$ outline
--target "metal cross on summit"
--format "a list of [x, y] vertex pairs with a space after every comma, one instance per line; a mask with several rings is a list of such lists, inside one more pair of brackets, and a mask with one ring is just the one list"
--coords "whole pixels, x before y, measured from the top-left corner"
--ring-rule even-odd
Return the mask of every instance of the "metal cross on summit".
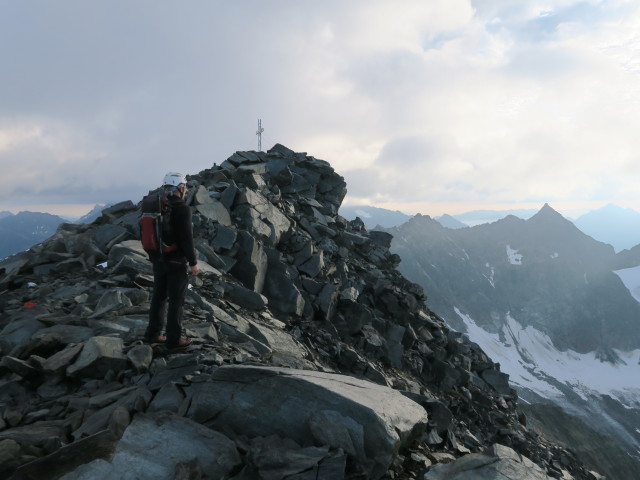
[[258, 137], [258, 151], [262, 152], [262, 147], [261, 143], [262, 137], [262, 133], [264, 132], [264, 128], [262, 128], [261, 121], [261, 119], [258, 119], [258, 129], [256, 132], [256, 133]]

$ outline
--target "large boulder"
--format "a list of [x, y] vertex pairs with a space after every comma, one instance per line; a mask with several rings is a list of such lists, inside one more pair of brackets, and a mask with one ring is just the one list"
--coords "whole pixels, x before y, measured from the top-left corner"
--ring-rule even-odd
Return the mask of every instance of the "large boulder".
[[242, 282], [245, 287], [261, 294], [263, 288], [267, 269], [267, 256], [262, 245], [246, 231], [239, 231], [239, 240], [240, 250], [237, 259], [239, 260], [229, 272]]
[[167, 412], [160, 412], [153, 414], [137, 415], [122, 437], [116, 448], [115, 453], [111, 461], [99, 459], [79, 467], [72, 472], [62, 477], [63, 480], [86, 480], [99, 478], [112, 479], [141, 479], [172, 480], [177, 477], [175, 473], [183, 464], [194, 463], [200, 472], [206, 472], [206, 478], [217, 479], [227, 478], [233, 469], [240, 465], [240, 456], [233, 442], [225, 436], [192, 421]]
[[68, 377], [80, 377], [103, 378], [110, 369], [117, 372], [127, 367], [127, 358], [123, 351], [124, 344], [122, 339], [117, 337], [111, 337], [97, 336], [89, 339], [85, 344], [76, 361], [66, 369]]
[[378, 479], [387, 472], [395, 453], [423, 430], [427, 423], [427, 413], [422, 407], [393, 389], [348, 376], [313, 371], [266, 367], [225, 366], [216, 370], [209, 381], [196, 386], [188, 416], [199, 422], [224, 431], [228, 429], [251, 437], [277, 434], [294, 440], [302, 445], [328, 445], [334, 448], [343, 448], [367, 473], [369, 479]]
[[519, 454], [510, 448], [499, 444], [494, 444], [484, 453], [475, 453], [464, 456], [454, 462], [446, 464], [438, 464], [433, 467], [424, 475], [423, 480], [465, 480], [469, 479], [480, 480], [552, 480], [541, 468], [529, 459]]

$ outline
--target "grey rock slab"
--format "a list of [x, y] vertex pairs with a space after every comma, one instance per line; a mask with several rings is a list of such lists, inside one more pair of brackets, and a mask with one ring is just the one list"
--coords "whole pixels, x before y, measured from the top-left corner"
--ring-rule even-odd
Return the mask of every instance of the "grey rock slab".
[[196, 206], [196, 210], [203, 216], [208, 219], [216, 222], [222, 225], [228, 226], [232, 226], [231, 218], [228, 210], [222, 203], [217, 200], [211, 199], [211, 203], [201, 204]]
[[92, 328], [74, 325], [55, 325], [38, 331], [32, 336], [31, 345], [32, 349], [43, 347], [81, 343], [92, 337], [94, 333]]
[[128, 256], [139, 257], [143, 260], [148, 258], [148, 256], [142, 247], [140, 240], [126, 240], [113, 246], [109, 252], [108, 261], [109, 266], [115, 266], [123, 257]]
[[509, 396], [513, 396], [515, 392], [509, 385], [509, 378], [508, 374], [501, 372], [497, 370], [487, 369], [480, 374], [483, 380], [494, 388], [500, 395]]
[[156, 393], [147, 410], [148, 413], [159, 411], [169, 411], [177, 414], [184, 399], [184, 396], [178, 387], [173, 383], [171, 382], [166, 384]]
[[[245, 175], [246, 174], [254, 174], [259, 176], [263, 176], [267, 171], [267, 165], [263, 163], [258, 164], [244, 165], [238, 167], [238, 173]], [[260, 159], [256, 159], [257, 162]]]
[[9, 356], [5, 356], [0, 359], [0, 373], [4, 369], [17, 374], [25, 378], [34, 377], [39, 373], [39, 370], [27, 362], [23, 360]]
[[113, 215], [120, 214], [133, 210], [135, 210], [135, 206], [131, 200], [126, 200], [113, 205], [102, 210], [102, 215], [109, 215], [109, 214]]
[[116, 262], [108, 262], [108, 266], [113, 266], [112, 275], [118, 275], [123, 274], [135, 278], [141, 275], [147, 275], [152, 276], [152, 265], [148, 259], [139, 255], [124, 255]]
[[218, 341], [218, 335], [214, 325], [211, 323], [206, 322], [206, 323], [191, 325], [186, 329], [188, 336], [206, 339], [216, 341]]
[[115, 321], [106, 320], [88, 319], [87, 324], [93, 331], [95, 336], [108, 336], [112, 334], [118, 334], [122, 335], [130, 332], [131, 328], [128, 326], [123, 325]]
[[286, 272], [274, 271], [269, 269], [266, 276], [263, 291], [262, 293], [268, 298], [269, 305], [271, 310], [283, 313], [291, 313], [300, 316], [304, 311], [305, 301], [301, 293], [293, 281]]
[[236, 241], [237, 236], [237, 232], [234, 228], [229, 228], [223, 225], [217, 225], [216, 229], [215, 236], [212, 240], [212, 245], [214, 249], [218, 253], [223, 250], [228, 250], [232, 249]]
[[[299, 478], [298, 475], [308, 472], [316, 472], [319, 464], [329, 455], [329, 446], [317, 447], [313, 446], [301, 447], [291, 440], [282, 439], [274, 435], [268, 437], [255, 439], [251, 444], [251, 459], [259, 473], [259, 478], [266, 479], [280, 479]], [[313, 479], [318, 478], [313, 475]]]
[[266, 243], [274, 243], [272, 237], [273, 232], [271, 227], [262, 214], [249, 205], [244, 204], [239, 206], [234, 209], [234, 215], [242, 219], [242, 225], [257, 238]]
[[311, 277], [315, 277], [323, 270], [324, 266], [324, 256], [322, 250], [318, 254], [314, 254], [311, 258], [298, 267], [299, 272], [305, 273]]
[[42, 479], [57, 478], [75, 469], [80, 465], [90, 462], [98, 458], [106, 458], [113, 454], [118, 439], [109, 430], [104, 430], [96, 434], [68, 444], [48, 455], [24, 465], [17, 470], [14, 479]]
[[263, 177], [258, 173], [253, 172], [246, 170], [241, 167], [236, 170], [238, 174], [236, 180], [240, 184], [242, 184], [252, 189], [261, 190], [266, 187], [266, 184]]
[[118, 406], [112, 413], [109, 420], [108, 429], [111, 432], [118, 438], [120, 438], [131, 421], [131, 416], [127, 408], [122, 406]]
[[105, 406], [89, 416], [85, 420], [72, 434], [75, 440], [95, 434], [109, 426], [115, 411], [122, 407], [126, 408], [129, 412], [137, 410], [139, 405], [147, 405], [153, 396], [150, 391], [144, 387], [138, 387], [133, 390], [129, 388], [125, 389], [125, 395], [113, 402]]
[[109, 369], [117, 372], [125, 368], [127, 364], [127, 358], [123, 351], [123, 339], [115, 337], [92, 337], [85, 343], [83, 348], [75, 362], [67, 368], [67, 375], [74, 377], [80, 377], [103, 378]]
[[340, 233], [341, 237], [342, 238], [347, 240], [347, 241], [359, 246], [363, 245], [369, 241], [369, 238], [365, 236], [345, 231]]
[[15, 255], [10, 256], [0, 260], [0, 283], [3, 283], [8, 280], [19, 272], [22, 267], [28, 264], [31, 258], [29, 257], [27, 252], [22, 252]]
[[262, 152], [244, 151], [237, 151], [230, 157], [227, 160], [235, 166], [237, 167], [244, 164], [248, 164], [262, 162]]
[[[6, 464], [11, 461], [18, 457], [21, 449], [20, 445], [15, 441], [11, 439], [0, 440], [0, 465]], [[1, 472], [1, 466], [0, 469]]]
[[326, 283], [317, 298], [316, 302], [324, 316], [325, 319], [331, 321], [334, 315], [338, 297], [339, 293], [337, 285]]
[[282, 212], [282, 211], [272, 204], [268, 199], [261, 195], [248, 190], [245, 193], [245, 197], [254, 210], [259, 214], [259, 218], [267, 222], [273, 226], [275, 237], [271, 239], [276, 243], [278, 243], [282, 237], [291, 227], [291, 221]]
[[134, 304], [122, 289], [107, 290], [101, 297], [98, 302], [95, 309], [95, 313], [88, 318], [97, 318], [111, 311], [118, 310], [122, 308], [130, 307]]
[[435, 465], [423, 476], [423, 480], [465, 480], [469, 479], [480, 480], [550, 480], [546, 473], [531, 460], [519, 454], [512, 449], [495, 443], [484, 453], [475, 453], [466, 455], [451, 463]]
[[184, 376], [195, 374], [199, 369], [198, 364], [193, 364], [189, 365], [186, 365], [175, 368], [170, 368], [161, 371], [155, 374], [149, 383], [148, 388], [153, 391], [161, 389], [164, 385], [171, 382], [178, 383], [184, 383]]
[[257, 292], [241, 286], [227, 283], [224, 285], [225, 293], [225, 297], [240, 306], [255, 311], [264, 309], [268, 304], [268, 298]]
[[232, 342], [242, 344], [250, 343], [260, 355], [272, 354], [272, 350], [271, 348], [247, 333], [240, 330], [227, 324], [223, 323], [220, 326], [220, 332]]
[[89, 400], [88, 406], [93, 407], [102, 408], [120, 399], [136, 389], [135, 385], [116, 390], [109, 391], [102, 393], [97, 394], [92, 396]]
[[364, 442], [364, 427], [353, 419], [343, 415], [339, 412], [334, 410], [322, 410], [314, 414], [310, 417], [309, 424], [314, 438], [320, 443], [334, 446], [340, 448], [349, 455], [362, 458], [365, 457]]
[[126, 228], [119, 225], [109, 224], [105, 224], [97, 227], [94, 231], [93, 235], [94, 235], [93, 239], [96, 245], [102, 252], [107, 253], [111, 247], [115, 244], [125, 240], [131, 235]]
[[140, 215], [138, 210], [134, 210], [116, 219], [115, 222], [117, 224], [123, 226], [129, 230], [130, 232], [134, 232], [138, 231], [139, 227], [139, 217]]
[[27, 344], [34, 334], [39, 330], [45, 328], [44, 324], [34, 319], [22, 319], [17, 316], [14, 320], [3, 328], [0, 332], [0, 347], [4, 353], [10, 353], [14, 347]]
[[210, 244], [204, 240], [200, 239], [195, 242], [195, 246], [198, 252], [202, 254], [206, 259], [209, 264], [213, 267], [217, 269], [225, 269], [225, 262], [218, 255]]
[[0, 441], [7, 439], [11, 439], [22, 445], [27, 445], [42, 446], [49, 438], [56, 437], [63, 438], [66, 434], [66, 429], [62, 421], [56, 419], [51, 421], [43, 421], [7, 429], [0, 431]]
[[279, 329], [275, 329], [250, 321], [249, 334], [251, 337], [256, 339], [261, 343], [268, 346], [275, 353], [280, 357], [291, 357], [302, 362], [306, 355], [306, 350], [289, 334]]
[[118, 443], [113, 458], [109, 462], [102, 460], [91, 462], [62, 477], [62, 480], [72, 480], [100, 478], [106, 480], [127, 480], [153, 478], [155, 480], [173, 480], [176, 466], [196, 459], [203, 471], [207, 473], [207, 478], [217, 479], [228, 478], [232, 470], [240, 464], [241, 460], [233, 442], [225, 436], [188, 419], [177, 416], [168, 412], [159, 412], [152, 414], [139, 414], [125, 431], [122, 438]]
[[304, 217], [299, 220], [299, 226], [311, 236], [315, 241], [319, 241], [322, 239], [322, 235], [319, 232], [307, 218]]
[[[290, 157], [296, 155], [296, 152], [283, 145], [277, 142], [272, 148], [267, 151], [267, 153], [274, 156]], [[269, 160], [269, 166], [273, 161], [275, 160]]]
[[376, 244], [387, 249], [391, 247], [391, 243], [393, 238], [392, 234], [386, 232], [373, 230], [373, 231], [369, 232], [369, 236], [372, 241]]
[[[315, 476], [311, 476], [308, 480], [344, 480], [347, 460], [347, 455], [339, 451], [334, 454], [325, 458], [318, 466]], [[307, 480], [301, 478], [299, 479], [293, 478], [290, 480]]]
[[129, 332], [137, 330], [144, 329], [148, 323], [148, 314], [131, 314], [131, 315], [111, 317], [107, 320], [88, 320], [87, 325], [93, 328], [113, 329], [114, 332]]
[[206, 187], [202, 185], [198, 186], [193, 196], [192, 204], [197, 206], [200, 205], [208, 204], [212, 203], [212, 199], [210, 194]]
[[231, 185], [226, 188], [222, 193], [220, 197], [220, 201], [226, 208], [230, 210], [234, 203], [239, 190], [236, 186]]
[[67, 299], [71, 297], [75, 297], [84, 293], [88, 291], [91, 288], [87, 285], [77, 284], [75, 285], [64, 285], [56, 289], [50, 296], [51, 298], [60, 299]]
[[[330, 411], [333, 419], [349, 419], [343, 427], [354, 429], [354, 423], [361, 425], [364, 431], [364, 455], [353, 458], [367, 469], [371, 479], [381, 478], [390, 466], [393, 456], [400, 447], [422, 431], [427, 423], [427, 413], [422, 407], [393, 389], [348, 376], [303, 370], [263, 367], [224, 366], [213, 372], [210, 381], [197, 386], [188, 415], [197, 421], [215, 427], [225, 427], [249, 436], [265, 436], [277, 434], [306, 445], [314, 436], [309, 422], [319, 412]], [[334, 438], [326, 432], [318, 443]]]
[[237, 262], [229, 272], [240, 280], [245, 287], [261, 294], [263, 288], [267, 269], [267, 256], [262, 245], [246, 231], [238, 231], [239, 237], [240, 250], [236, 258]]
[[186, 298], [194, 302], [197, 306], [206, 311], [213, 313], [215, 309], [214, 305], [209, 302], [197, 292], [192, 288], [186, 290]]
[[[202, 273], [207, 275], [211, 275], [211, 274], [217, 277], [223, 276], [222, 275], [222, 273], [216, 268], [212, 266], [206, 261], [205, 262], [202, 258], [198, 258], [198, 263], [199, 269]], [[222, 263], [224, 267], [224, 262], [222, 262]]]

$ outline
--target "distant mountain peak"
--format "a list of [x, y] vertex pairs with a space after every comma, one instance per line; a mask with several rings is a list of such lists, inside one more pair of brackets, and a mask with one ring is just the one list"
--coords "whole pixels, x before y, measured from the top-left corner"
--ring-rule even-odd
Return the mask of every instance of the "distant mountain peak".
[[611, 244], [618, 251], [632, 248], [640, 243], [640, 212], [610, 203], [599, 209], [593, 210], [577, 218], [573, 223], [585, 233], [603, 242]]
[[539, 210], [538, 214], [553, 214], [561, 216], [561, 214], [554, 209], [548, 204], [550, 203], [545, 203], [541, 209]]
[[557, 223], [565, 223], [573, 226], [572, 222], [564, 217], [563, 215], [554, 209], [546, 202], [541, 209], [526, 222], [535, 224], [541, 221], [546, 223], [550, 221]]
[[468, 228], [468, 226], [454, 217], [448, 214], [444, 214], [438, 217], [435, 217], [435, 220], [443, 226], [447, 228], [455, 229], [464, 228]]
[[411, 216], [399, 211], [390, 210], [382, 208], [365, 205], [356, 205], [350, 206], [340, 206], [340, 214], [348, 220], [353, 220], [358, 216], [368, 228], [374, 228], [378, 226], [385, 228], [389, 228], [400, 225], [409, 220]]

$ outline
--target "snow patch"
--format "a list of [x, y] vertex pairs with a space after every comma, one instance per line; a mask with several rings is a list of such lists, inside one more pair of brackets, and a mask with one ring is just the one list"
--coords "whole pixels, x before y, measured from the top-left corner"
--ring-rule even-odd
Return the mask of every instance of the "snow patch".
[[636, 301], [640, 302], [640, 266], [630, 268], [614, 271], [615, 274], [619, 276], [625, 286], [629, 291], [633, 297]]
[[509, 244], [506, 247], [507, 254], [509, 261], [510, 264], [515, 265], [522, 265], [522, 255], [518, 253], [518, 251], [511, 248]]
[[[550, 382], [554, 380], [568, 385], [585, 399], [595, 392], [609, 395], [637, 408], [640, 407], [640, 386], [629, 388], [630, 379], [638, 378], [640, 371], [638, 360], [640, 350], [625, 352], [613, 349], [623, 363], [614, 364], [599, 361], [594, 352], [582, 354], [569, 350], [563, 352], [556, 349], [549, 336], [531, 326], [524, 327], [511, 315], [507, 313], [501, 334], [492, 334], [479, 327], [472, 318], [455, 308], [456, 312], [468, 327], [467, 334], [471, 340], [479, 345], [495, 362], [500, 362], [501, 370], [510, 375], [510, 381], [514, 386], [527, 388], [546, 398], [560, 398], [563, 394]], [[501, 335], [505, 340], [500, 340]]]
[[363, 210], [359, 209], [355, 211], [356, 215], [362, 218], [372, 218], [372, 215], [365, 211]]
[[488, 278], [485, 274], [485, 276], [488, 280], [493, 288], [495, 288], [494, 280], [495, 270], [493, 266], [492, 266], [487, 262], [485, 266], [491, 270], [490, 272], [490, 276]]

